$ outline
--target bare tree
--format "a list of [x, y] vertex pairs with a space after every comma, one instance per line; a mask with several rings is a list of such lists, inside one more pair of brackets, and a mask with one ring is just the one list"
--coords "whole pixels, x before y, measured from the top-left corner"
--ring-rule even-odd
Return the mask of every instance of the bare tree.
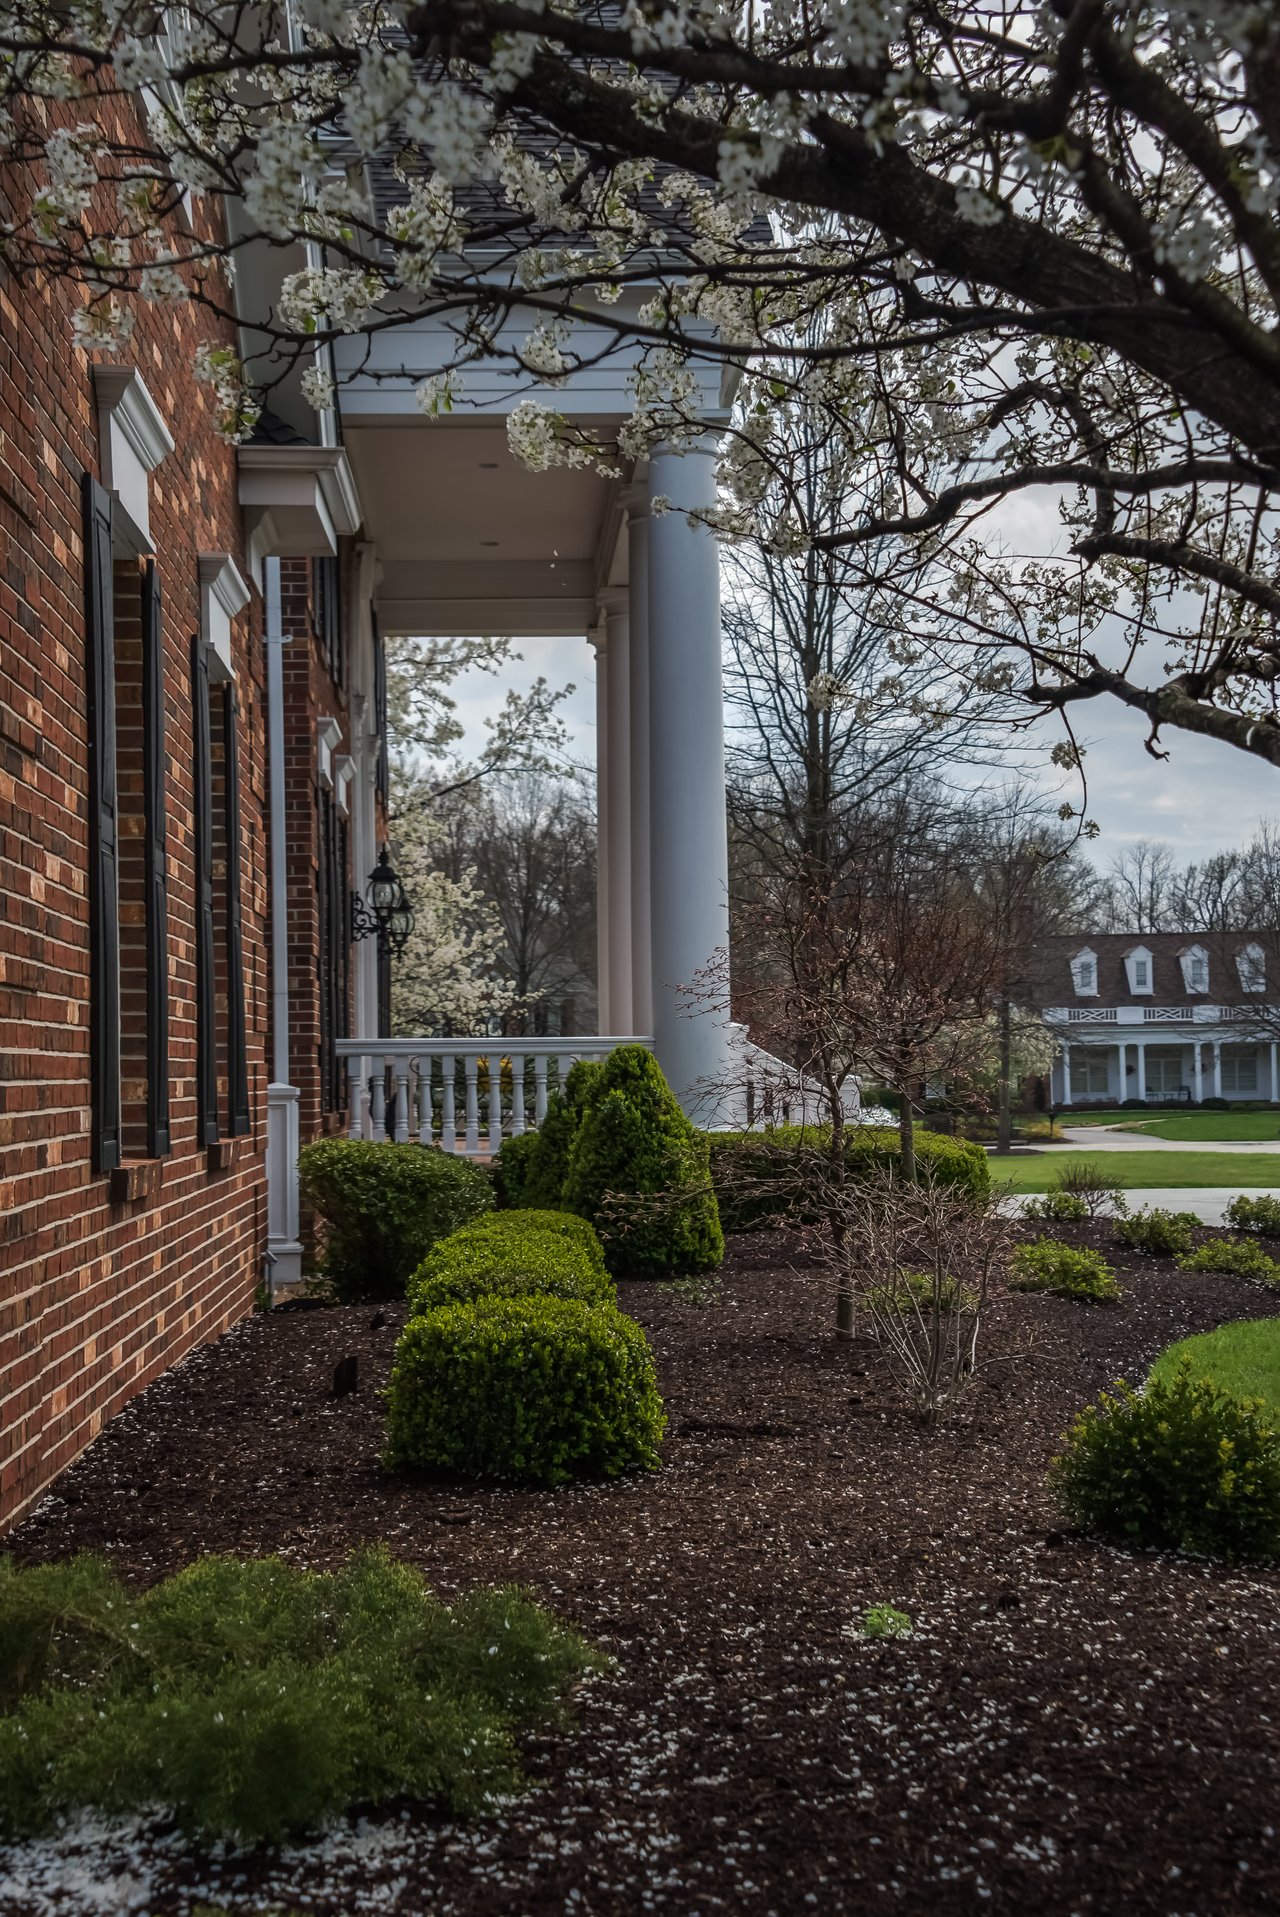
[[1122, 850], [1112, 861], [1107, 875], [1104, 907], [1106, 916], [1104, 930], [1142, 935], [1168, 929], [1176, 870], [1173, 858], [1167, 846], [1150, 840], [1142, 840]]

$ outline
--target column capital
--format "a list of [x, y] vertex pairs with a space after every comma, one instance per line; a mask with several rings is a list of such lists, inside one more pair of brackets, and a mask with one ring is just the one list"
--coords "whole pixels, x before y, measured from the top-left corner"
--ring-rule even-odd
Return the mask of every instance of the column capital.
[[629, 586], [618, 586], [604, 588], [598, 595], [598, 605], [601, 615], [601, 629], [607, 629], [608, 621], [619, 616], [629, 614], [631, 601]]
[[618, 497], [628, 522], [649, 517], [649, 474], [647, 462], [637, 464], [632, 480], [621, 488]]

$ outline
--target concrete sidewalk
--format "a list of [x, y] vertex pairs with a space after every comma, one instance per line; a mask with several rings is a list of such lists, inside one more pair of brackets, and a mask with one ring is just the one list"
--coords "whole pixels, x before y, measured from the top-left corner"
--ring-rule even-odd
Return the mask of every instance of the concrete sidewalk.
[[1221, 1141], [1212, 1139], [1199, 1141], [1171, 1140], [1117, 1127], [1081, 1127], [1063, 1125], [1062, 1142], [1050, 1144], [1038, 1140], [1031, 1149], [1050, 1153], [1067, 1151], [1130, 1152], [1138, 1151], [1218, 1153], [1242, 1155], [1280, 1153], [1280, 1136], [1273, 1140]]

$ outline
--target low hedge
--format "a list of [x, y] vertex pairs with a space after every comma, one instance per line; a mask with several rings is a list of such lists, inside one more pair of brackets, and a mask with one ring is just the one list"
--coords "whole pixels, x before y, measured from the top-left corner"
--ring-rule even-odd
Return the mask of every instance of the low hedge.
[[1118, 1242], [1132, 1249], [1158, 1255], [1184, 1254], [1191, 1251], [1194, 1231], [1200, 1222], [1196, 1214], [1187, 1212], [1174, 1212], [1159, 1208], [1143, 1208], [1131, 1216], [1119, 1218], [1115, 1224], [1115, 1234]]
[[611, 1306], [546, 1296], [484, 1297], [412, 1318], [398, 1342], [389, 1391], [388, 1465], [449, 1471], [480, 1479], [508, 1479], [553, 1484], [577, 1477], [614, 1477], [627, 1470], [656, 1468], [665, 1422], [650, 1349], [642, 1328]]
[[402, 1297], [406, 1282], [434, 1244], [493, 1208], [491, 1181], [483, 1169], [461, 1157], [417, 1145], [328, 1138], [306, 1146], [299, 1155], [300, 1193], [326, 1223], [321, 1270], [343, 1304]]
[[[725, 1231], [741, 1231], [765, 1223], [782, 1212], [802, 1222], [817, 1215], [808, 1200], [815, 1168], [830, 1157], [830, 1127], [777, 1126], [760, 1132], [716, 1132], [705, 1134], [709, 1148], [711, 1176]], [[993, 1185], [986, 1151], [969, 1141], [917, 1129], [914, 1144], [918, 1169], [928, 1169], [939, 1181], [967, 1192], [976, 1204], [988, 1203]], [[846, 1166], [854, 1179], [878, 1169], [897, 1168], [901, 1162], [901, 1139], [896, 1129], [855, 1125], [846, 1131]]]
[[450, 1243], [518, 1243], [530, 1232], [552, 1234], [573, 1246], [584, 1256], [591, 1268], [603, 1277], [608, 1273], [604, 1249], [595, 1230], [589, 1221], [573, 1213], [558, 1209], [530, 1209], [513, 1212], [496, 1212], [488, 1214], [453, 1234]]
[[543, 1295], [615, 1306], [617, 1293], [605, 1270], [600, 1243], [585, 1221], [569, 1218], [564, 1222], [589, 1236], [590, 1242], [576, 1231], [524, 1222], [550, 1216], [543, 1213], [499, 1214], [436, 1245], [408, 1282], [409, 1304], [414, 1315], [483, 1297]]
[[1119, 1301], [1120, 1293], [1113, 1270], [1095, 1250], [1076, 1247], [1048, 1237], [1017, 1247], [1011, 1260], [1009, 1281], [1011, 1289], [1023, 1292], [1038, 1292], [1081, 1302], [1110, 1304]]
[[1233, 1198], [1225, 1208], [1225, 1223], [1235, 1230], [1249, 1232], [1264, 1236], [1280, 1238], [1280, 1199], [1266, 1193], [1255, 1196], [1240, 1194]]

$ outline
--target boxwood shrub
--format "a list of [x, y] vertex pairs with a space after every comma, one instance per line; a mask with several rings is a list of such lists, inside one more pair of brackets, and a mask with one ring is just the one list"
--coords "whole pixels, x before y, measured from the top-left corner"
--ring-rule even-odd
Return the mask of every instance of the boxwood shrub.
[[519, 1208], [525, 1203], [524, 1195], [539, 1147], [539, 1133], [534, 1129], [503, 1140], [497, 1160], [492, 1168], [495, 1181], [495, 1193], [498, 1205], [505, 1208]]
[[559, 1297], [485, 1297], [411, 1318], [398, 1342], [389, 1391], [387, 1464], [459, 1473], [470, 1478], [520, 1480], [554, 1485], [575, 1477], [612, 1477], [631, 1469], [656, 1468], [665, 1422], [649, 1345], [642, 1328], [614, 1308]]
[[1225, 1221], [1232, 1229], [1280, 1239], [1280, 1199], [1268, 1194], [1252, 1197], [1242, 1194], [1233, 1198], [1225, 1209]]
[[604, 1252], [599, 1236], [590, 1222], [574, 1213], [558, 1209], [526, 1209], [519, 1212], [492, 1212], [452, 1234], [449, 1243], [518, 1243], [529, 1232], [550, 1233], [573, 1245], [602, 1278], [608, 1273]]
[[1195, 1213], [1175, 1212], [1158, 1208], [1144, 1209], [1130, 1216], [1120, 1218], [1115, 1221], [1115, 1234], [1117, 1241], [1130, 1248], [1158, 1255], [1184, 1254], [1191, 1250], [1193, 1232], [1200, 1222]]
[[716, 1269], [724, 1258], [724, 1241], [710, 1175], [706, 1143], [683, 1112], [652, 1053], [641, 1045], [619, 1046], [606, 1061], [588, 1096], [572, 1146], [564, 1188], [564, 1205], [598, 1226], [611, 1272], [641, 1276], [689, 1274]]
[[585, 1221], [572, 1218], [567, 1221], [591, 1236], [594, 1246], [560, 1229], [522, 1222], [547, 1217], [541, 1212], [518, 1215], [502, 1214], [460, 1232], [436, 1246], [411, 1277], [407, 1293], [412, 1311], [417, 1314], [486, 1296], [547, 1295], [609, 1305], [616, 1304], [616, 1289], [606, 1272], [598, 1240]]
[[[805, 1201], [812, 1188], [814, 1167], [830, 1156], [830, 1129], [825, 1126], [776, 1126], [760, 1132], [717, 1132], [707, 1134], [711, 1173], [725, 1231], [749, 1230], [783, 1213], [799, 1223], [817, 1215]], [[918, 1129], [913, 1136], [918, 1169], [927, 1168], [939, 1181], [965, 1191], [980, 1205], [989, 1201], [992, 1185], [989, 1161], [980, 1144]], [[852, 1126], [846, 1132], [846, 1163], [851, 1177], [901, 1165], [901, 1138], [896, 1128]]]
[[1172, 1378], [1152, 1376], [1141, 1395], [1123, 1382], [1079, 1414], [1050, 1473], [1050, 1482], [1067, 1516], [1081, 1527], [1146, 1548], [1178, 1549], [1215, 1557], [1266, 1560], [1280, 1556], [1280, 1438], [1259, 1401], [1234, 1398], [1207, 1379], [1194, 1376], [1189, 1358]]
[[1184, 1270], [1232, 1275], [1271, 1286], [1280, 1286], [1280, 1263], [1266, 1253], [1256, 1239], [1212, 1239], [1177, 1261]]
[[1096, 1251], [1071, 1246], [1061, 1241], [1044, 1237], [1032, 1244], [1021, 1245], [1015, 1251], [1011, 1261], [1009, 1282], [1012, 1289], [1027, 1292], [1039, 1292], [1083, 1302], [1114, 1303], [1121, 1297], [1113, 1271]]
[[435, 1243], [493, 1207], [492, 1183], [483, 1169], [461, 1157], [417, 1145], [328, 1138], [305, 1146], [299, 1156], [300, 1193], [326, 1223], [321, 1269], [341, 1302], [355, 1303], [403, 1296], [407, 1279]]
[[[550, 1095], [542, 1124], [532, 1134], [506, 1141], [501, 1148], [500, 1171], [508, 1202], [514, 1207], [554, 1209], [562, 1205], [571, 1149], [584, 1113], [600, 1081], [604, 1067], [597, 1061], [579, 1060], [567, 1072], [562, 1088]], [[533, 1140], [526, 1146], [525, 1137]]]

